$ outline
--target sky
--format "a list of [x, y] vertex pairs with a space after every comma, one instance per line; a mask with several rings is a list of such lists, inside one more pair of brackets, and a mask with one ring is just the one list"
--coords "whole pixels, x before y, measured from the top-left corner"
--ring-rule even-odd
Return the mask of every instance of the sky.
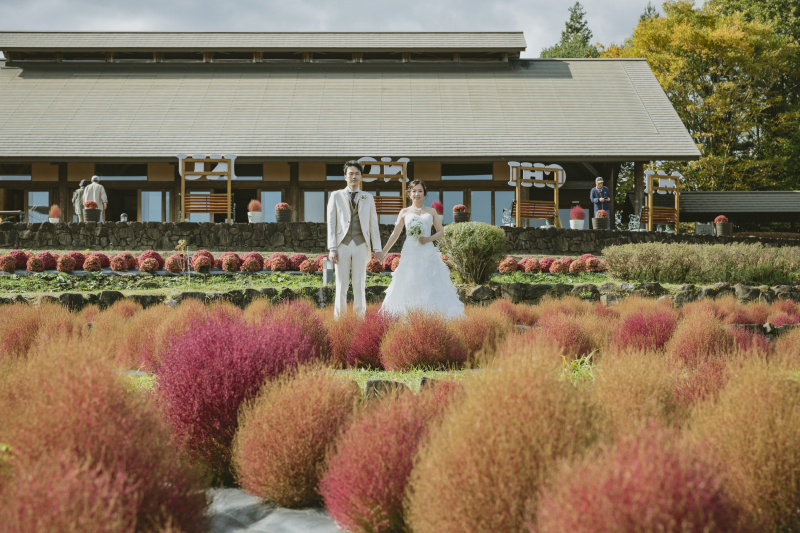
[[[538, 57], [541, 49], [557, 43], [574, 0], [407, 0], [390, 2], [383, 0], [339, 0], [335, 2], [317, 0], [0, 0], [0, 31], [386, 31], [523, 31], [528, 47], [522, 57]], [[621, 42], [632, 32], [648, 0], [583, 0], [583, 4], [594, 40], [606, 45]]]

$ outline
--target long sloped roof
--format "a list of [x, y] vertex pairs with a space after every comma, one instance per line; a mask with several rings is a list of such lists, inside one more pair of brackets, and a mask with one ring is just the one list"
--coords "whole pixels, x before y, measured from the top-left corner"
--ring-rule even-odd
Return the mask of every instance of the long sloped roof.
[[405, 156], [417, 160], [494, 160], [625, 161], [699, 158], [698, 150], [645, 60], [569, 60], [519, 60], [491, 63], [441, 63], [149, 64], [13, 63], [0, 70], [0, 160], [172, 160], [177, 153], [231, 153], [243, 158], [270, 160], [320, 160], [354, 156]]
[[0, 50], [17, 51], [137, 51], [193, 50], [198, 51], [255, 51], [276, 50], [309, 51], [321, 50], [330, 51], [445, 51], [502, 51], [519, 52], [525, 50], [526, 43], [522, 32], [0, 32]]

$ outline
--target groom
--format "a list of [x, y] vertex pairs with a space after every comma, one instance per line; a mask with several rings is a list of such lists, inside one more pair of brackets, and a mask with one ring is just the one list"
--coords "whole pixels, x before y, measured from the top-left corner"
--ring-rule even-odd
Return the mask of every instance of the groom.
[[365, 285], [367, 264], [370, 260], [370, 247], [374, 250], [377, 261], [382, 261], [381, 245], [377, 213], [372, 195], [364, 193], [360, 188], [363, 168], [359, 162], [352, 160], [344, 163], [344, 173], [347, 187], [330, 195], [327, 207], [327, 245], [330, 250], [329, 256], [335, 267], [336, 290], [334, 312], [335, 317], [344, 315], [347, 310], [347, 294], [351, 271], [354, 296], [354, 310], [362, 316], [366, 309]]

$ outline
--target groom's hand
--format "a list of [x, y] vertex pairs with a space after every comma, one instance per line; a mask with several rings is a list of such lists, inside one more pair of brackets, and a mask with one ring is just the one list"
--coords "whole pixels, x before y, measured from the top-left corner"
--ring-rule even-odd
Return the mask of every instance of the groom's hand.
[[386, 255], [382, 252], [375, 252], [375, 259], [380, 262], [382, 263], [385, 256]]
[[329, 254], [329, 258], [334, 264], [338, 264], [338, 254], [337, 250], [331, 250]]

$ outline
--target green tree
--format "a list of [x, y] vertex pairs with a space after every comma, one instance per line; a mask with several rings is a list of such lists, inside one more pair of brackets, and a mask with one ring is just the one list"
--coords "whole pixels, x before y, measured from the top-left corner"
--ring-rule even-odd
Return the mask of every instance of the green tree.
[[797, 47], [788, 36], [776, 30], [774, 22], [751, 21], [740, 12], [726, 13], [711, 4], [697, 9], [690, 1], [677, 0], [664, 3], [664, 16], [642, 19], [626, 43], [604, 50], [604, 57], [645, 57], [680, 117], [700, 149], [703, 158], [695, 162], [661, 162], [659, 168], [682, 171], [688, 188], [699, 190], [761, 190], [783, 188], [798, 177], [786, 174], [788, 156], [770, 148], [770, 141], [782, 122], [798, 124], [789, 112], [776, 117], [776, 111], [784, 107], [783, 81], [792, 73]]
[[543, 49], [540, 55], [543, 58], [596, 58], [600, 56], [600, 51], [597, 46], [591, 44], [592, 33], [585, 18], [586, 15], [580, 2], [576, 2], [569, 10], [570, 16], [561, 35], [559, 43], [551, 47]]
[[642, 15], [640, 15], [640, 22], [644, 22], [651, 19], [660, 17], [656, 7], [649, 1]]

